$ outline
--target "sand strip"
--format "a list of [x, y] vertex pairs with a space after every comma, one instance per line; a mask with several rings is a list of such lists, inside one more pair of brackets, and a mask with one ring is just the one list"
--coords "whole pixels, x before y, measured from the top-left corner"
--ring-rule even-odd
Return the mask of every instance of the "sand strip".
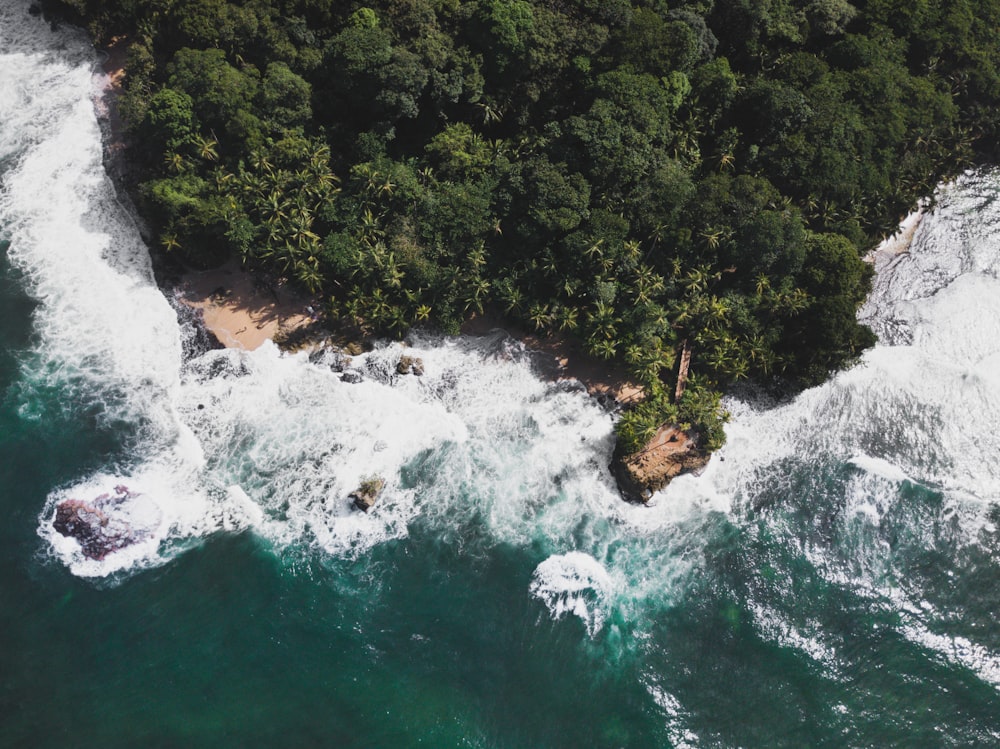
[[237, 261], [230, 261], [219, 268], [207, 271], [187, 271], [174, 291], [181, 302], [202, 312], [205, 327], [226, 347], [254, 350], [268, 340], [274, 340], [314, 321], [317, 309], [313, 300], [302, 296], [284, 285], [263, 283], [242, 269]]

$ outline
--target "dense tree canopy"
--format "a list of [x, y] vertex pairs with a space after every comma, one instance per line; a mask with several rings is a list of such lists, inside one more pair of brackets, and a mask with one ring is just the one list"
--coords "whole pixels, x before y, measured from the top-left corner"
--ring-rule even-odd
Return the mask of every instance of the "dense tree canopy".
[[[124, 108], [141, 157], [141, 196], [164, 247], [202, 265], [236, 253], [248, 263], [277, 270], [329, 299], [329, 310], [372, 331], [400, 335], [419, 322], [454, 331], [466, 316], [489, 305], [537, 330], [578, 335], [594, 355], [626, 361], [646, 385], [651, 398], [622, 422], [621, 437], [637, 445], [664, 417], [694, 424], [710, 446], [719, 440], [716, 390], [742, 377], [815, 384], [874, 342], [854, 316], [871, 283], [862, 255], [941, 179], [995, 156], [1000, 108], [1000, 0], [562, 0], [371, 0], [367, 5], [319, 0], [49, 0], [48, 7], [87, 24], [101, 40], [124, 34], [130, 42]], [[677, 353], [686, 343], [692, 349], [692, 385], [679, 403], [672, 402]]]

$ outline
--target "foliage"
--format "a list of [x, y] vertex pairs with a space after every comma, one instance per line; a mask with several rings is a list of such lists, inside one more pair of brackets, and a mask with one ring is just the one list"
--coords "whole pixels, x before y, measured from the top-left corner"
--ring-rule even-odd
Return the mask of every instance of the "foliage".
[[[203, 265], [231, 252], [328, 296], [330, 309], [374, 332], [402, 335], [414, 323], [455, 331], [466, 316], [492, 305], [535, 330], [578, 336], [593, 355], [625, 361], [650, 397], [620, 420], [620, 437], [636, 445], [667, 418], [690, 425], [710, 448], [722, 439], [718, 390], [743, 377], [811, 385], [852, 360], [875, 339], [854, 316], [872, 277], [860, 255], [894, 227], [903, 213], [944, 178], [996, 157], [1000, 123], [1000, 0], [690, 0], [683, 2], [376, 0], [363, 7], [322, 0], [170, 0], [47, 0], [46, 7], [86, 24], [97, 37], [129, 36], [124, 108], [139, 156], [143, 205], [165, 247]], [[678, 355], [686, 343], [691, 348], [692, 381], [680, 402], [673, 403]]]

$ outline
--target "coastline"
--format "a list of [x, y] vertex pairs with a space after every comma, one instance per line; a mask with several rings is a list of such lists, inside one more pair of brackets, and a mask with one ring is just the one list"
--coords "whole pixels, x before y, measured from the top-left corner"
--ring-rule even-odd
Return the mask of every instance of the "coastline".
[[900, 222], [895, 233], [886, 238], [874, 248], [864, 257], [864, 261], [878, 265], [880, 259], [891, 259], [908, 252], [925, 214], [925, 206], [922, 202]]
[[283, 284], [264, 284], [242, 268], [237, 260], [230, 260], [221, 267], [205, 271], [186, 270], [171, 290], [177, 300], [198, 312], [204, 326], [224, 347], [255, 350], [268, 340], [279, 341], [293, 331], [311, 325], [316, 318], [315, 309], [319, 302], [301, 296]]
[[[224, 347], [254, 350], [268, 340], [277, 341], [316, 322], [321, 304], [317, 299], [305, 296], [281, 283], [263, 283], [234, 259], [217, 268], [201, 271], [180, 266], [151, 246], [155, 266], [170, 265], [170, 273], [156, 273], [161, 290], [196, 312], [205, 329]], [[496, 314], [472, 316], [461, 328], [461, 335], [482, 336], [499, 329], [523, 343], [534, 355], [536, 367], [540, 375], [553, 382], [575, 380], [583, 384], [589, 395], [607, 403], [628, 404], [642, 399], [643, 391], [620, 364], [603, 361], [586, 353], [579, 342], [557, 335], [544, 337], [513, 327]], [[119, 197], [129, 200], [128, 138], [116, 102], [122, 90], [128, 39], [117, 36], [111, 44], [98, 50], [105, 58], [100, 64], [94, 100], [104, 136], [105, 168], [119, 191]]]
[[461, 335], [482, 336], [499, 329], [521, 342], [534, 354], [536, 367], [541, 375], [553, 382], [575, 380], [584, 385], [589, 395], [603, 401], [613, 400], [622, 406], [637, 401], [643, 397], [642, 387], [633, 380], [621, 364], [601, 360], [586, 353], [581, 343], [566, 336], [558, 335], [541, 336], [512, 326], [495, 313], [488, 312], [468, 319], [461, 327]]

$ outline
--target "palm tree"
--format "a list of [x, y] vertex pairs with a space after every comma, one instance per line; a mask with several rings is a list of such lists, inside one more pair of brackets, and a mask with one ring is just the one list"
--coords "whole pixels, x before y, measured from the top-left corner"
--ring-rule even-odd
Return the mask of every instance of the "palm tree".
[[475, 105], [480, 109], [482, 117], [482, 121], [484, 125], [501, 121], [502, 117], [502, 111], [497, 107], [488, 102], [480, 102]]
[[508, 291], [504, 295], [506, 303], [504, 310], [507, 315], [521, 310], [523, 302], [523, 294], [519, 288], [512, 285]]
[[385, 285], [391, 288], [401, 288], [403, 279], [405, 278], [405, 273], [399, 268], [393, 252], [388, 252], [385, 256], [380, 258], [383, 274], [382, 274]]
[[562, 306], [558, 308], [556, 315], [558, 327], [560, 331], [573, 330], [578, 329], [578, 315], [579, 311], [576, 307], [566, 306]]
[[613, 306], [599, 301], [595, 304], [595, 309], [588, 314], [588, 320], [593, 336], [609, 340], [615, 337], [616, 331], [616, 324], [621, 321], [615, 316]]
[[608, 339], [598, 340], [588, 339], [587, 346], [590, 353], [602, 359], [611, 359], [615, 357], [617, 345], [615, 341]]
[[481, 314], [483, 311], [483, 301], [490, 287], [489, 281], [480, 277], [470, 279], [470, 285], [466, 293], [465, 301], [466, 303], [465, 310], [473, 309]]
[[288, 221], [288, 235], [299, 247], [304, 248], [314, 246], [319, 243], [320, 238], [317, 234], [311, 231], [312, 219], [310, 215], [298, 214]]
[[166, 251], [170, 251], [181, 248], [181, 245], [176, 234], [177, 233], [168, 233], [161, 236], [161, 244]]
[[193, 137], [192, 142], [200, 158], [210, 161], [217, 161], [219, 157], [217, 147], [219, 142], [214, 138], [207, 138], [199, 134]]
[[367, 206], [361, 216], [359, 232], [360, 236], [363, 240], [370, 240], [380, 236], [383, 233], [379, 222], [380, 217], [376, 217], [368, 206]]
[[175, 153], [169, 153], [164, 156], [164, 163], [168, 171], [174, 174], [179, 174], [186, 170], [188, 166], [188, 163], [184, 156], [179, 153], [173, 152]]
[[706, 245], [711, 249], [717, 249], [720, 243], [724, 233], [722, 230], [710, 228], [707, 228], [699, 234], [706, 241]]
[[265, 173], [269, 175], [273, 173], [273, 164], [262, 151], [256, 150], [251, 153], [250, 160], [251, 165], [257, 173]]
[[728, 171], [735, 168], [735, 155], [730, 151], [722, 151], [717, 154], [716, 158], [718, 162], [718, 167], [719, 171]]
[[289, 201], [283, 196], [279, 190], [276, 189], [271, 191], [265, 199], [260, 209], [266, 223], [274, 222], [281, 223], [288, 218], [287, 212], [290, 205]]
[[391, 181], [390, 175], [386, 175], [384, 180], [378, 189], [378, 195], [392, 195], [396, 186], [396, 184]]
[[422, 184], [426, 186], [434, 182], [434, 173], [432, 167], [425, 167], [417, 171], [417, 174]]
[[311, 257], [307, 259], [313, 262], [304, 262], [299, 264], [296, 269], [296, 278], [306, 289], [312, 293], [316, 293], [320, 288], [322, 284], [322, 277], [319, 271], [315, 257]]
[[536, 330], [541, 330], [548, 325], [550, 318], [548, 306], [544, 304], [539, 303], [532, 306], [529, 310], [529, 319], [534, 325]]
[[391, 331], [392, 329], [400, 339], [409, 327], [409, 322], [404, 309], [400, 306], [394, 306], [388, 314], [388, 326]]

